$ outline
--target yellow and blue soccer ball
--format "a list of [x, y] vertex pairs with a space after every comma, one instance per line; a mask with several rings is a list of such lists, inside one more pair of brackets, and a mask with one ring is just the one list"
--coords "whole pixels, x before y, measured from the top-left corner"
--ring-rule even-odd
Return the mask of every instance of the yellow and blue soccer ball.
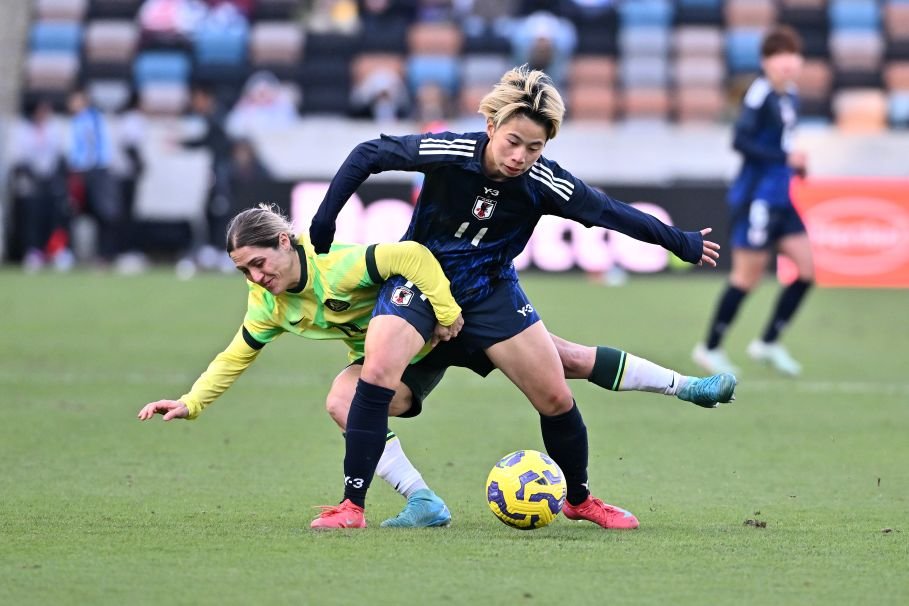
[[535, 450], [520, 450], [504, 456], [492, 469], [487, 479], [486, 486], [487, 502], [492, 511], [504, 524], [518, 529], [527, 530], [540, 528], [552, 522], [562, 509], [566, 493], [566, 485], [561, 469], [548, 455]]

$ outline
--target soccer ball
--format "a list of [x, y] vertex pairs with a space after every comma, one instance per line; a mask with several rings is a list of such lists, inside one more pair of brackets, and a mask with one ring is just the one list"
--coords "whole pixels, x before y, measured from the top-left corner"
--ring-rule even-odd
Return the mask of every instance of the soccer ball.
[[555, 462], [546, 454], [533, 450], [521, 450], [506, 455], [493, 467], [487, 479], [486, 486], [487, 502], [492, 511], [504, 524], [518, 529], [527, 530], [543, 527], [552, 522], [561, 510], [566, 494], [565, 481], [561, 470]]

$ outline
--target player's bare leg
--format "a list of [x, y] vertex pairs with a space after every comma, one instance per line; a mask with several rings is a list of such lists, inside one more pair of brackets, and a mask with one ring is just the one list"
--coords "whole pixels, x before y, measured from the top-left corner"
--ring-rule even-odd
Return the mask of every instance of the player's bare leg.
[[555, 335], [550, 335], [560, 357], [566, 379], [585, 379], [606, 389], [614, 391], [643, 391], [673, 396], [706, 408], [714, 408], [719, 404], [733, 401], [736, 382], [734, 375], [726, 373], [704, 378], [686, 376], [629, 353], [605, 346], [593, 347], [573, 343]]
[[801, 371], [801, 365], [790, 355], [788, 351], [779, 341], [779, 337], [799, 308], [814, 280], [814, 266], [810, 243], [807, 234], [803, 232], [782, 238], [779, 243], [779, 251], [793, 262], [798, 272], [797, 279], [782, 290], [761, 339], [752, 340], [746, 351], [751, 358], [757, 361], [769, 364], [779, 372], [791, 376], [798, 376]]
[[543, 439], [547, 452], [564, 472], [568, 491], [563, 511], [571, 519], [585, 519], [609, 529], [631, 529], [639, 527], [637, 519], [627, 511], [604, 503], [591, 495], [587, 487], [588, 444], [586, 427], [565, 379], [565, 375], [558, 352], [543, 323], [538, 321], [513, 337], [497, 343], [486, 349], [489, 358], [528, 398], [539, 413]]
[[[376, 474], [388, 483], [408, 501], [405, 507], [396, 517], [382, 521], [382, 527], [419, 527], [442, 526], [450, 523], [451, 515], [443, 500], [430, 489], [419, 472], [410, 461], [404, 452], [399, 439], [394, 432], [388, 429], [385, 446], [376, 469]], [[362, 368], [358, 363], [344, 369], [334, 380], [325, 404], [329, 414], [342, 430], [346, 429], [347, 418]], [[410, 389], [404, 383], [399, 383], [389, 409], [389, 416], [399, 416], [410, 409], [412, 398]]]

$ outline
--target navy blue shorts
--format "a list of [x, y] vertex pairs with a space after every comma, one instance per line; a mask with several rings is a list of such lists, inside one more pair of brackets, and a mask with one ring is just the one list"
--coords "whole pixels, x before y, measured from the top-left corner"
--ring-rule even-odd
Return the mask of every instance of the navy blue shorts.
[[[461, 308], [465, 325], [457, 338], [466, 352], [486, 349], [496, 343], [509, 339], [541, 320], [517, 281], [501, 280], [495, 285], [492, 293], [482, 301]], [[385, 283], [379, 293], [373, 316], [384, 315], [395, 315], [401, 317], [417, 329], [427, 342], [432, 335], [436, 322], [433, 310], [427, 299], [413, 284], [402, 277], [396, 275]]]
[[791, 204], [786, 206], [771, 206], [762, 200], [755, 200], [749, 206], [743, 205], [734, 207], [732, 221], [730, 238], [732, 247], [760, 250], [772, 248], [780, 239], [786, 236], [805, 232], [806, 228], [797, 211]]

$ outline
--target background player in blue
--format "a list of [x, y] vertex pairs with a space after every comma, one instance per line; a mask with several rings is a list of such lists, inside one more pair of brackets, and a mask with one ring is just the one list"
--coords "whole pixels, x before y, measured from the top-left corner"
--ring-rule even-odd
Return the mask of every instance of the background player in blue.
[[[605, 528], [635, 529], [639, 523], [631, 513], [593, 498], [587, 487], [587, 431], [566, 381], [558, 352], [532, 304], [520, 287], [512, 261], [522, 251], [542, 214], [552, 214], [616, 230], [641, 240], [662, 245], [687, 262], [716, 264], [718, 245], [703, 238], [711, 229], [686, 233], [596, 191], [542, 155], [545, 144], [557, 134], [565, 111], [561, 96], [544, 73], [523, 68], [511, 69], [482, 101], [479, 110], [487, 119], [486, 131], [460, 134], [444, 133], [382, 138], [357, 145], [340, 168], [311, 224], [310, 237], [317, 253], [327, 251], [333, 238], [335, 220], [343, 205], [370, 174], [391, 170], [421, 171], [426, 177], [405, 239], [418, 241], [430, 249], [442, 265], [466, 321], [460, 335], [465, 348], [485, 351], [491, 361], [527, 396], [539, 414], [545, 449], [566, 474], [567, 486], [566, 518], [590, 520]], [[368, 348], [347, 421], [344, 498], [338, 507], [327, 508], [312, 524], [315, 529], [357, 526], [363, 518], [366, 493], [383, 448], [389, 404], [408, 360], [430, 337], [434, 322], [430, 309], [412, 284], [392, 279], [382, 287], [369, 330], [376, 348]]]
[[780, 334], [798, 309], [813, 281], [814, 273], [811, 249], [805, 227], [790, 199], [790, 181], [794, 174], [803, 175], [806, 169], [806, 158], [803, 152], [792, 150], [793, 131], [797, 120], [798, 101], [794, 84], [803, 63], [800, 38], [792, 28], [782, 26], [769, 31], [762, 43], [762, 76], [755, 80], [745, 95], [740, 116], [735, 127], [734, 148], [743, 155], [742, 167], [730, 190], [732, 265], [727, 288], [720, 297], [705, 342], [697, 345], [693, 353], [694, 361], [712, 373], [739, 372], [720, 346], [744, 299], [758, 284], [766, 271], [771, 253], [775, 250], [793, 260], [798, 272], [798, 278], [782, 291], [761, 339], [752, 341], [747, 348], [747, 354], [755, 360], [767, 363], [786, 375], [799, 375], [801, 367], [778, 341]]

